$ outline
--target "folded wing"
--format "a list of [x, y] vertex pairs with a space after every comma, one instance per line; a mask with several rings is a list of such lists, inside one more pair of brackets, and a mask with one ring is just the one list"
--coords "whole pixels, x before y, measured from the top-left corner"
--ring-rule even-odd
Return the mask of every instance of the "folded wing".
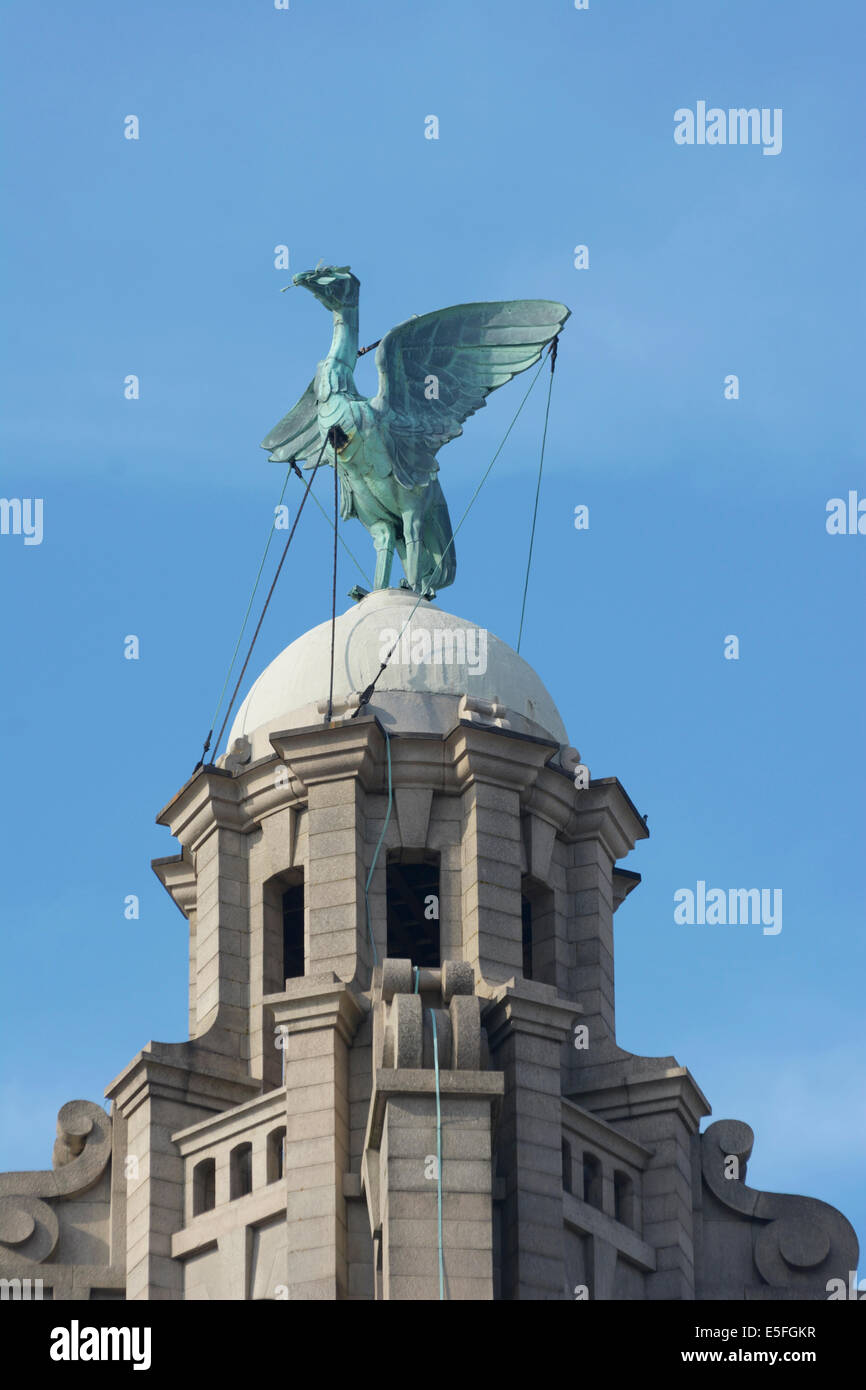
[[314, 462], [321, 447], [318, 423], [315, 383], [312, 381], [298, 402], [279, 422], [262, 441], [261, 447], [270, 450], [269, 459], [280, 462], [309, 459], [311, 454]]

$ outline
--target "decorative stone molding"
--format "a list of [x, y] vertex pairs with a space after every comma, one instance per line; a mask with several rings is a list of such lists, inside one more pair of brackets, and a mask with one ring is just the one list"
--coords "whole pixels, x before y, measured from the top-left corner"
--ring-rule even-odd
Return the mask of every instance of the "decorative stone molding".
[[187, 917], [195, 909], [197, 892], [195, 868], [191, 856], [185, 849], [181, 854], [152, 860], [150, 866], [183, 915]]
[[[360, 707], [361, 701], [361, 692], [352, 692], [343, 698], [335, 697], [331, 703], [331, 722], [344, 722], [354, 718], [354, 711]], [[329, 702], [327, 698], [317, 701], [317, 709], [327, 723]]]
[[232, 773], [209, 764], [192, 776], [181, 790], [157, 816], [157, 824], [166, 826], [186, 850], [195, 851], [216, 828], [239, 830], [243, 828], [243, 817], [239, 802], [239, 786]]
[[12, 1172], [0, 1175], [0, 1198], [27, 1195], [44, 1198], [68, 1198], [85, 1192], [95, 1184], [102, 1175], [111, 1157], [112, 1143], [112, 1121], [103, 1108], [96, 1103], [84, 1100], [74, 1100], [64, 1105], [58, 1114], [57, 1133], [52, 1162], [54, 1171]]
[[219, 760], [219, 765], [234, 774], [250, 762], [252, 754], [252, 744], [247, 736], [243, 735], [233, 741], [230, 751]]
[[490, 699], [465, 694], [461, 699], [458, 712], [460, 720], [467, 720], [474, 723], [492, 725], [497, 728], [510, 729], [511, 725], [508, 719], [508, 710], [496, 695]]
[[361, 716], [356, 719], [324, 729], [320, 726], [271, 734], [270, 741], [274, 749], [300, 783], [307, 789], [312, 783], [359, 778], [363, 786], [376, 788], [378, 784], [377, 767], [379, 762], [377, 743], [384, 738], [384, 731], [375, 716]]
[[361, 1188], [366, 1201], [374, 1252], [376, 1298], [421, 1299], [449, 1298], [486, 1299], [493, 1298], [492, 1140], [504, 1088], [502, 1073], [488, 1071], [488, 1052], [472, 965], [461, 961], [445, 961], [441, 968], [415, 970], [409, 960], [388, 959], [375, 970], [373, 986], [373, 1081], [361, 1166]]
[[[728, 1119], [712, 1123], [701, 1137], [701, 1170], [704, 1183], [725, 1208], [757, 1226], [753, 1248], [754, 1265], [764, 1282], [775, 1290], [793, 1290], [803, 1296], [823, 1290], [830, 1278], [848, 1279], [848, 1272], [857, 1268], [858, 1241], [851, 1225], [837, 1209], [817, 1199], [796, 1195], [769, 1193], [748, 1187], [745, 1182], [746, 1165], [754, 1144], [754, 1133], [746, 1123]], [[726, 1176], [726, 1168], [732, 1167], [740, 1176]]]
[[[106, 1251], [105, 1264], [65, 1263], [55, 1259], [62, 1240], [66, 1249], [91, 1227], [94, 1202], [103, 1204], [107, 1216], [111, 1198], [103, 1185], [97, 1198], [91, 1194], [106, 1174], [112, 1154], [114, 1124], [103, 1108], [94, 1102], [77, 1100], [65, 1104], [59, 1112], [52, 1171], [14, 1172], [0, 1175], [0, 1275], [4, 1280], [39, 1279], [50, 1288], [52, 1299], [89, 1299], [92, 1288], [119, 1290], [125, 1286], [125, 1272]], [[82, 1229], [77, 1224], [77, 1199], [82, 1198], [86, 1215]], [[118, 1221], [123, 1221], [123, 1211], [116, 1193]]]

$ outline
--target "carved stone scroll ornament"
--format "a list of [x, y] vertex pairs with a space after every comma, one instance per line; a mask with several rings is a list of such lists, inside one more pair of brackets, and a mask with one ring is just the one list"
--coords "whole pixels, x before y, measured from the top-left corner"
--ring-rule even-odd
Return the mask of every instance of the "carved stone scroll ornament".
[[112, 1130], [110, 1118], [98, 1104], [81, 1099], [64, 1104], [58, 1115], [57, 1134], [53, 1156], [53, 1171], [12, 1172], [0, 1175], [0, 1252], [40, 1264], [54, 1254], [59, 1238], [58, 1215], [49, 1203], [51, 1199], [73, 1197], [90, 1189], [101, 1177], [111, 1156]]
[[773, 1288], [808, 1291], [824, 1288], [828, 1280], [840, 1277], [847, 1282], [848, 1272], [857, 1268], [858, 1242], [852, 1226], [838, 1210], [817, 1199], [794, 1195], [762, 1192], [745, 1185], [746, 1163], [752, 1152], [755, 1134], [746, 1123], [733, 1120], [719, 1120], [710, 1126], [701, 1137], [702, 1174], [707, 1187], [725, 1207], [760, 1225], [754, 1239], [753, 1258], [761, 1277]]

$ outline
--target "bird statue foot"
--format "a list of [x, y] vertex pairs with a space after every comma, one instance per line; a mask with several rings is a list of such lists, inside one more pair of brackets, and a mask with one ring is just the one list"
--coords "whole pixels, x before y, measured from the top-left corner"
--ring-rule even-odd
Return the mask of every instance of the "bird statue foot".
[[348, 597], [349, 597], [359, 602], [368, 595], [369, 591], [358, 585], [355, 585], [348, 593]]
[[436, 595], [436, 590], [430, 586], [425, 587], [423, 590], [419, 590], [414, 586], [404, 577], [400, 582], [400, 588], [407, 591], [420, 594], [419, 596], [431, 601]]

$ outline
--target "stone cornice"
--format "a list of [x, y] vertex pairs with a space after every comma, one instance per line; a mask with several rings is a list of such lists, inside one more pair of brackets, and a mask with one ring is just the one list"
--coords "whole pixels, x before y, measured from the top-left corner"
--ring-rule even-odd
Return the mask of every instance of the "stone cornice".
[[579, 825], [580, 794], [575, 790], [572, 779], [554, 767], [547, 765], [540, 770], [537, 780], [522, 800], [522, 809], [532, 814], [538, 815], [554, 826], [559, 834], [569, 841], [576, 838]]
[[[591, 1068], [595, 1083], [572, 1092], [569, 1098], [591, 1112], [601, 1115], [612, 1124], [629, 1119], [671, 1111], [677, 1113], [691, 1133], [697, 1133], [703, 1116], [712, 1113], [709, 1104], [686, 1067], [678, 1066], [673, 1058], [650, 1059], [639, 1057], [629, 1058], [627, 1053], [623, 1060]], [[610, 1076], [610, 1085], [606, 1083], [606, 1071]]]
[[[601, 837], [613, 858], [620, 858], [649, 832], [617, 778], [597, 779], [582, 791], [575, 791], [571, 777], [550, 762], [559, 746], [550, 740], [464, 719], [446, 735], [392, 732], [391, 737], [392, 786], [424, 786], [445, 795], [458, 795], [476, 781], [520, 792], [522, 810], [550, 823], [566, 842]], [[309, 785], [356, 777], [367, 791], [378, 793], [386, 784], [385, 730], [374, 715], [271, 734], [274, 755], [240, 767], [234, 774], [209, 764], [193, 776], [157, 818], [189, 850], [197, 849], [216, 826], [248, 833], [268, 816], [288, 806], [299, 808], [307, 802]], [[179, 878], [178, 870], [159, 870], [171, 860], [154, 860], [154, 868], [164, 882], [169, 873]], [[175, 897], [183, 912], [191, 904]]]
[[198, 1041], [177, 1044], [150, 1042], [105, 1089], [106, 1098], [113, 1099], [126, 1119], [143, 1103], [154, 1096], [186, 1104], [213, 1108], [216, 1113], [249, 1099], [260, 1090], [260, 1083], [250, 1078], [241, 1064], [201, 1046]]
[[652, 1157], [652, 1151], [626, 1135], [602, 1118], [570, 1099], [563, 1097], [562, 1104], [563, 1134], [575, 1133], [642, 1171], [647, 1167]]
[[482, 1020], [487, 1032], [490, 1046], [492, 1050], [500, 1045], [508, 1031], [518, 1031], [562, 1044], [570, 1036], [575, 1020], [582, 1015], [583, 1009], [578, 1003], [560, 998], [552, 986], [514, 978], [502, 985], [490, 986], [480, 985], [478, 992], [487, 994], [487, 1002], [483, 1005]]
[[[377, 1068], [375, 1075], [364, 1147], [365, 1154], [368, 1148], [376, 1150], [380, 1147], [387, 1102], [394, 1097], [426, 1095], [436, 1100], [436, 1075], [432, 1068]], [[492, 1108], [492, 1120], [495, 1126], [498, 1109], [504, 1094], [504, 1074], [497, 1071], [439, 1070], [439, 1093], [443, 1096], [460, 1096], [490, 1101]]]
[[172, 1133], [171, 1139], [178, 1147], [182, 1156], [187, 1157], [228, 1138], [245, 1134], [249, 1130], [267, 1121], [285, 1119], [286, 1089], [282, 1087], [254, 1097], [233, 1107], [227, 1112], [219, 1113]]
[[347, 1044], [351, 1042], [359, 1025], [370, 1006], [366, 997], [357, 995], [333, 972], [288, 981], [285, 992], [265, 996], [262, 1003], [271, 1010], [276, 1028], [282, 1029], [289, 1035], [329, 1028], [335, 1029]]
[[270, 815], [288, 806], [296, 809], [307, 801], [306, 789], [301, 781], [275, 753], [242, 769], [237, 774], [238, 779], [244, 831], [250, 831]]
[[641, 875], [635, 872], [614, 867], [612, 874], [613, 906], [614, 913], [626, 898], [641, 882]]
[[637, 841], [649, 837], [649, 831], [618, 779], [613, 777], [591, 781], [588, 787], [577, 793], [577, 823], [575, 829], [563, 837], [570, 841], [600, 839], [614, 862], [630, 852]]
[[151, 860], [152, 869], [183, 915], [188, 918], [190, 911], [194, 910], [196, 903], [196, 874], [189, 851], [185, 849], [178, 855]]
[[239, 785], [232, 775], [209, 765], [194, 776], [157, 817], [157, 824], [168, 826], [172, 834], [187, 849], [194, 850], [215, 827], [239, 830], [243, 828], [243, 817], [239, 803]]
[[384, 732], [377, 718], [368, 715], [337, 724], [315, 726], [271, 734], [270, 741], [275, 751], [304, 789], [314, 784], [357, 777], [366, 788], [377, 789], [379, 784], [377, 743], [384, 740]]
[[560, 745], [549, 740], [463, 721], [444, 738], [446, 755], [452, 759], [456, 777], [456, 789], [462, 791], [477, 781], [523, 792], [535, 783], [541, 770]]

